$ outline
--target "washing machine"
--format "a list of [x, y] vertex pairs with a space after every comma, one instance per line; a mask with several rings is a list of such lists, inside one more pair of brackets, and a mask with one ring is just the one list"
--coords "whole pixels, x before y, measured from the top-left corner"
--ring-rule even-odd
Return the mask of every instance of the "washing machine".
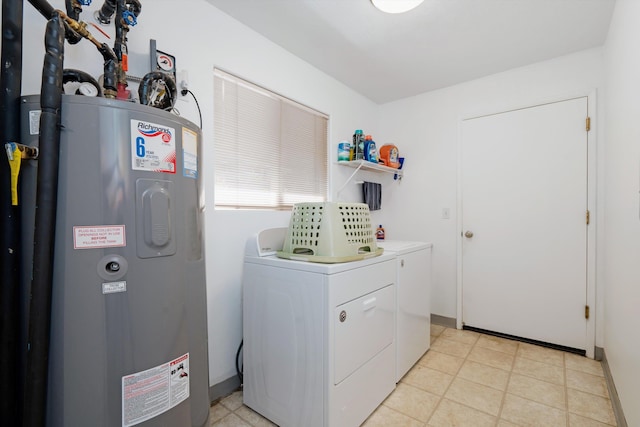
[[425, 353], [430, 348], [430, 299], [431, 277], [431, 260], [432, 244], [424, 242], [386, 240], [377, 242], [378, 246], [384, 248], [384, 253], [396, 256], [397, 269], [396, 286], [397, 293], [396, 348], [396, 381], [398, 382]]
[[243, 328], [244, 404], [282, 427], [359, 426], [395, 388], [395, 370], [396, 258], [394, 254], [386, 254], [354, 262], [323, 264], [284, 259], [275, 256], [275, 251], [281, 249], [287, 228], [265, 230], [247, 242], [243, 272]]

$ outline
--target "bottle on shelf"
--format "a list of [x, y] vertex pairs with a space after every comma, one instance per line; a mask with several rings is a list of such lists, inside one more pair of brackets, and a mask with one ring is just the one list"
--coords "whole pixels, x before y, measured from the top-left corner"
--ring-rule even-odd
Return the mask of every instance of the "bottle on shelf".
[[351, 144], [347, 141], [341, 141], [338, 145], [338, 161], [347, 161], [351, 160]]
[[374, 163], [378, 163], [377, 151], [375, 142], [373, 140], [371, 135], [365, 135], [364, 154], [364, 160]]
[[376, 231], [376, 239], [379, 240], [384, 240], [385, 238], [385, 231], [381, 224], [380, 224]]
[[363, 131], [359, 129], [355, 131], [353, 136], [354, 156], [353, 160], [360, 160], [364, 158], [364, 147], [365, 143]]

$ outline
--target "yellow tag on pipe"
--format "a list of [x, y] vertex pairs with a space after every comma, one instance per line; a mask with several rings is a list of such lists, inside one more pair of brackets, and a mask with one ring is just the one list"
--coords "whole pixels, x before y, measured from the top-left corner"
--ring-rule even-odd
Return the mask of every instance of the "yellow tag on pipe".
[[11, 197], [13, 206], [18, 206], [18, 179], [21, 163], [21, 153], [16, 143], [11, 143], [7, 150], [7, 154], [12, 153], [8, 156], [10, 165], [11, 175]]

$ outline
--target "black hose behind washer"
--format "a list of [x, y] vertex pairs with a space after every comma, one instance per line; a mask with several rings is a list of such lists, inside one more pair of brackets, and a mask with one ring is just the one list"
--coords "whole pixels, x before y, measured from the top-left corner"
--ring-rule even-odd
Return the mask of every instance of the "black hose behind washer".
[[243, 384], [243, 364], [241, 365], [240, 359], [240, 355], [243, 348], [243, 340], [242, 340], [236, 354], [236, 360], [235, 358], [236, 365], [236, 369], [238, 377], [240, 381], [241, 387]]

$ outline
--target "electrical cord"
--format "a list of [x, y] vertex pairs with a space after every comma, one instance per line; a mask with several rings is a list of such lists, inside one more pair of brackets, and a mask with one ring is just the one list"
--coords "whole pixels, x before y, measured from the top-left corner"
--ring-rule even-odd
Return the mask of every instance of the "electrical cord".
[[[202, 120], [202, 116], [200, 107], [197, 99], [193, 93], [188, 89], [182, 89], [181, 91], [181, 95], [185, 97], [187, 93], [191, 94], [196, 104], [198, 110], [200, 122], [200, 128], [202, 129], [203, 124]], [[241, 346], [242, 348], [242, 343]]]
[[243, 365], [241, 368], [239, 361], [239, 357], [243, 347], [243, 340], [242, 340], [236, 354], [236, 366], [237, 374], [240, 380], [240, 382], [242, 387], [243, 381]]

